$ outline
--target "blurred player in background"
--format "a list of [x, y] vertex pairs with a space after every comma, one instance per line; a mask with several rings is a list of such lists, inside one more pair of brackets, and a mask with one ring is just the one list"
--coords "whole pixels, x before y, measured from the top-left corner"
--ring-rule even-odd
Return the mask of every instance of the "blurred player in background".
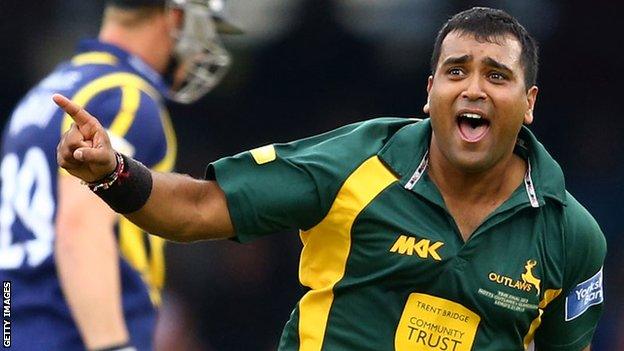
[[239, 33], [238, 29], [222, 19], [223, 0], [188, 1], [184, 0], [107, 0], [98, 40], [81, 41], [74, 57], [60, 65], [26, 95], [14, 110], [3, 136], [1, 167], [0, 279], [12, 281], [12, 347], [17, 350], [152, 350], [156, 306], [160, 305], [160, 294], [164, 281], [163, 239], [145, 233], [125, 219], [121, 219], [77, 180], [58, 168], [56, 162], [56, 145], [62, 133], [69, 128], [72, 121], [66, 113], [49, 102], [52, 94], [61, 91], [96, 113], [116, 147], [157, 171], [172, 171], [176, 157], [176, 139], [163, 99], [167, 98], [182, 103], [191, 103], [213, 88], [225, 73], [231, 59], [220, 44], [218, 33]]

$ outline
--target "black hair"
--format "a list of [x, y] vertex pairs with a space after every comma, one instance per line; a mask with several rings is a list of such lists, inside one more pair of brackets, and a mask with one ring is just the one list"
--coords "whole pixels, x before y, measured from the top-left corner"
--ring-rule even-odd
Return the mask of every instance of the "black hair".
[[536, 84], [538, 67], [538, 46], [536, 41], [516, 19], [504, 11], [497, 9], [482, 7], [473, 7], [473, 8], [460, 12], [449, 19], [440, 30], [437, 35], [431, 59], [431, 68], [432, 76], [435, 72], [440, 56], [442, 42], [449, 33], [455, 31], [464, 34], [469, 34], [474, 35], [477, 41], [497, 42], [500, 37], [509, 34], [515, 37], [519, 42], [521, 46], [521, 52], [520, 63], [524, 69], [525, 83], [527, 89]]

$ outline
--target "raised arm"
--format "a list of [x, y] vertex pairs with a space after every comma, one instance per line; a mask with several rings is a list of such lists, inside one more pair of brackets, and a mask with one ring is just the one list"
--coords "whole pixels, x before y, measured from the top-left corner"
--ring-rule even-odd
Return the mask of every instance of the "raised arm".
[[124, 157], [125, 165], [123, 169], [117, 169], [119, 163], [106, 132], [95, 117], [62, 95], [56, 94], [53, 98], [54, 102], [71, 116], [75, 123], [62, 137], [57, 149], [57, 162], [71, 174], [90, 184], [107, 183], [110, 175], [117, 173], [120, 177], [112, 183], [109, 189], [99, 189], [95, 192], [112, 207], [146, 231], [174, 241], [189, 241], [232, 237], [234, 231], [227, 206], [225, 195], [216, 182], [194, 179], [188, 176], [174, 173], [160, 173], [151, 171], [134, 160]]

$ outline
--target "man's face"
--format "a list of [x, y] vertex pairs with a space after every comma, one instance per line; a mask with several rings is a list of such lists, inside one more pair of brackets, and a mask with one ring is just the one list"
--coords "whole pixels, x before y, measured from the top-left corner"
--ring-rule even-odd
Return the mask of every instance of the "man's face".
[[458, 170], [465, 172], [480, 172], [488, 170], [495, 166], [513, 151], [517, 135], [523, 123], [530, 124], [533, 118], [532, 111], [537, 93], [537, 87], [525, 88], [524, 73], [520, 60], [521, 54], [521, 45], [515, 37], [508, 35], [497, 38], [496, 43], [477, 41], [473, 35], [460, 33], [453, 31], [448, 34], [442, 43], [440, 56], [435, 73], [428, 81], [428, 102], [424, 109], [425, 113], [429, 113], [433, 129], [432, 148], [437, 148], [448, 162]]

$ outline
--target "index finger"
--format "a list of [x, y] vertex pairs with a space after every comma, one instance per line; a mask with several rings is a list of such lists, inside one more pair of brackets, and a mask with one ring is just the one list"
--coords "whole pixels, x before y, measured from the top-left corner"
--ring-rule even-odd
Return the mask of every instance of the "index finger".
[[92, 122], [95, 126], [99, 126], [98, 120], [80, 106], [61, 94], [54, 94], [52, 97], [53, 101], [68, 114], [74, 120], [78, 127], [82, 127]]

